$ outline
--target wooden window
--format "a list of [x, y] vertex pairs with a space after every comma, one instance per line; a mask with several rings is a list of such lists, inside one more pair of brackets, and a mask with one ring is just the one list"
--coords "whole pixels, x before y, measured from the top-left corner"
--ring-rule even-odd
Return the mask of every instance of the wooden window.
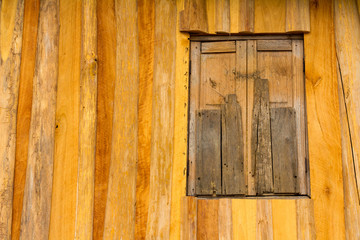
[[310, 195], [307, 144], [304, 81], [303, 41], [301, 36], [270, 36], [232, 37], [230, 41], [223, 37], [196, 37], [196, 41], [191, 41], [189, 119], [188, 190], [188, 195], [203, 196], [257, 196], [280, 195]]

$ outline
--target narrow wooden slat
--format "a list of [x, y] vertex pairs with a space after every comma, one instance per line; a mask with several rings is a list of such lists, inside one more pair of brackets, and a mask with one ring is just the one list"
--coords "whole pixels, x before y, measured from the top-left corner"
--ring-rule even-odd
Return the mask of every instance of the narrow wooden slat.
[[312, 240], [318, 239], [316, 237], [315, 223], [314, 218], [314, 209], [313, 200], [309, 199], [297, 199], [296, 201], [295, 199], [296, 208], [296, 212], [297, 234], [297, 239]]
[[112, 135], [111, 158], [107, 199], [105, 216], [104, 233], [104, 239], [134, 239], [135, 229], [135, 205], [137, 164], [138, 110], [138, 80], [139, 76], [138, 49], [137, 6], [136, 2], [130, 0], [126, 1], [118, 0], [115, 3], [116, 29], [116, 77], [114, 99], [113, 128]]
[[39, 10], [39, 0], [29, 0], [24, 3], [23, 39], [22, 44], [21, 62], [27, 62], [27, 64], [21, 64], [19, 90], [19, 94], [16, 133], [16, 149], [15, 164], [14, 183], [12, 219], [12, 240], [18, 240], [20, 235], [21, 216], [22, 210], [26, 175], [27, 159], [28, 155], [29, 135], [32, 102], [33, 80], [35, 64], [37, 37], [37, 33]]
[[196, 159], [196, 182], [195, 195], [214, 195], [221, 194], [221, 123], [221, 114], [220, 110], [201, 110], [196, 112], [196, 119], [197, 141], [196, 146], [197, 150]]
[[230, 41], [251, 40], [302, 40], [303, 36], [298, 34], [284, 35], [280, 34], [268, 35], [264, 34], [262, 35], [258, 34], [260, 35], [215, 35], [217, 36], [209, 35], [191, 35], [189, 39], [193, 42], [202, 41], [200, 42], [217, 41]]
[[252, 115], [253, 115], [252, 119], [251, 132], [252, 130], [251, 143], [252, 159], [255, 160], [251, 163], [253, 164], [252, 169], [255, 169], [256, 189], [256, 194], [261, 195], [264, 193], [269, 193], [273, 191], [273, 174], [271, 152], [271, 139], [270, 120], [269, 97], [269, 85], [267, 79], [263, 79], [257, 78], [254, 83], [254, 99]]
[[273, 231], [273, 235], [274, 239], [279, 240], [299, 239], [299, 240], [304, 238], [297, 238], [297, 231], [296, 233], [297, 225], [297, 214], [295, 200], [291, 199], [292, 200], [278, 199], [276, 200], [271, 200], [272, 204], [272, 211]]
[[219, 202], [218, 222], [219, 226], [219, 240], [232, 240], [233, 238], [233, 233], [232, 212], [232, 201], [229, 197], [228, 199], [220, 199]]
[[254, 32], [259, 33], [281, 33], [285, 32], [285, 26], [286, 4], [286, 0], [255, 0], [255, 15]]
[[271, 136], [274, 182], [274, 193], [298, 193], [297, 168], [297, 157], [298, 159], [297, 150], [296, 127], [296, 111], [292, 108], [272, 108], [270, 113], [271, 117]]
[[2, 87], [0, 93], [0, 130], [1, 134], [0, 143], [0, 220], [0, 238], [7, 239], [11, 239], [12, 212], [13, 208], [14, 173], [15, 165], [16, 130], [17, 122], [18, 98], [19, 95], [20, 65], [22, 44], [24, 12], [24, 0], [13, 1], [3, 1], [0, 4], [1, 9], [0, 44], [0, 83]]
[[212, 34], [216, 34], [215, 30], [216, 28], [216, 0], [206, 0], [206, 9], [207, 23], [208, 29], [207, 33]]
[[309, 32], [310, 30], [310, 17], [309, 0], [286, 0], [286, 32]]
[[194, 99], [191, 101], [189, 101], [189, 132], [188, 139], [189, 143], [188, 152], [188, 167], [187, 194], [190, 195], [195, 195], [195, 185], [196, 179], [195, 181], [196, 169], [196, 137], [197, 139], [196, 132], [197, 132], [195, 119], [196, 117], [196, 111], [199, 107], [199, 101], [200, 97], [199, 95], [201, 71], [200, 62], [200, 56], [201, 56], [200, 52], [201, 42], [191, 42], [191, 65], [192, 71], [190, 77], [190, 99]]
[[139, 45], [139, 76], [138, 131], [138, 162], [136, 184], [136, 204], [135, 227], [135, 239], [145, 239], [146, 233], [147, 222], [149, 202], [150, 165], [151, 147], [152, 102], [153, 67], [154, 61], [154, 40], [155, 6], [154, 1], [150, 0], [142, 0], [138, 2], [138, 23]]
[[79, 143], [78, 170], [75, 227], [75, 238], [82, 239], [92, 239], [93, 229], [94, 184], [95, 156], [96, 134], [96, 114], [97, 92], [97, 35], [96, 0], [86, 0], [82, 2], [82, 9], [81, 56], [80, 88], [79, 119]]
[[221, 42], [206, 42], [201, 44], [201, 53], [220, 53], [231, 52], [235, 52], [236, 48], [235, 43], [235, 41], [225, 41]]
[[49, 231], [53, 168], [54, 146], [55, 121], [56, 99], [56, 88], [58, 76], [59, 38], [59, 2], [55, 0], [40, 1], [40, 7], [39, 26], [37, 40], [37, 48], [35, 69], [35, 73], [33, 83], [33, 97], [31, 119], [28, 159], [26, 175], [26, 182], [24, 194], [20, 239], [48, 239]]
[[340, 70], [344, 101], [347, 114], [349, 130], [349, 136], [351, 140], [352, 146], [353, 162], [356, 179], [358, 194], [358, 202], [360, 205], [360, 124], [360, 115], [359, 111], [360, 105], [360, 90], [358, 86], [360, 82], [360, 73], [358, 69], [360, 69], [360, 46], [359, 42], [360, 32], [359, 28], [360, 26], [360, 15], [356, 10], [356, 4], [354, 0], [350, 1], [343, 1], [337, 0], [335, 6], [336, 11], [335, 20], [336, 51], [338, 58]]
[[176, 6], [175, 1], [159, 0], [155, 0], [155, 23], [154, 66], [153, 94], [152, 98], [153, 102], [152, 118], [151, 154], [150, 173], [150, 183], [149, 206], [146, 237], [154, 239], [160, 238], [169, 239], [170, 231], [171, 195], [171, 176], [173, 164], [174, 126], [174, 102], [175, 98], [174, 94], [176, 55]]
[[238, 27], [238, 31], [236, 32], [243, 32], [245, 33], [254, 31], [254, 25], [255, 5], [255, 1], [253, 0], [235, 0], [239, 2], [239, 8]]
[[273, 225], [272, 204], [272, 200], [257, 200], [256, 222], [257, 223], [256, 228], [256, 240], [272, 240], [273, 238]]
[[198, 202], [197, 207], [198, 205], [197, 212], [197, 239], [200, 240], [218, 240], [219, 238], [219, 215], [218, 217], [219, 211], [219, 200], [212, 199], [199, 199]]
[[255, 240], [256, 236], [257, 216], [257, 200], [253, 199], [232, 199], [232, 210], [233, 232], [233, 240], [242, 240], [244, 239]]
[[113, 110], [114, 90], [116, 74], [116, 50], [116, 31], [115, 8], [113, 0], [103, 0], [97, 2], [97, 32], [98, 60], [98, 88], [96, 138], [95, 172], [94, 201], [94, 213], [93, 236], [95, 240], [103, 239], [106, 203], [108, 184], [111, 155], [112, 125], [113, 127]]
[[197, 199], [194, 197], [183, 197], [182, 199], [181, 206], [182, 204], [181, 213], [181, 224], [180, 239], [183, 240], [196, 240], [197, 238]]
[[193, 32], [201, 32], [205, 33], [208, 32], [207, 16], [206, 7], [206, 1], [204, 0], [185, 0], [184, 3], [184, 9], [180, 14], [180, 31]]
[[222, 155], [221, 153], [222, 161], [222, 195], [245, 194], [246, 187], [245, 185], [244, 166], [244, 155], [243, 130], [244, 126], [242, 124], [242, 112], [240, 106], [237, 102], [236, 94], [231, 94], [233, 95], [228, 95], [228, 102], [221, 107], [222, 121], [222, 127], [221, 131], [222, 139]]
[[49, 239], [57, 240], [73, 238], [75, 230], [77, 178], [78, 166], [79, 119], [80, 72], [81, 44], [81, 1], [63, 0], [60, 5], [59, 16], [61, 26], [59, 36], [59, 72], [57, 88], [55, 140], [54, 159], [54, 171], [51, 207], [50, 232]]
[[292, 49], [292, 41], [290, 40], [258, 40], [257, 43], [257, 50], [260, 51], [291, 51]]
[[317, 239], [345, 239], [344, 208], [343, 183], [341, 153], [341, 141], [338, 94], [336, 74], [336, 60], [334, 30], [334, 3], [326, 0], [319, 0], [310, 4], [311, 22], [311, 33], [304, 35], [304, 46], [306, 86], [306, 106], [309, 137], [309, 155], [311, 187], [311, 196], [314, 202], [314, 214]]
[[230, 31], [230, 0], [216, 0], [216, 7], [215, 5], [216, 12], [216, 16], [215, 20], [216, 24], [216, 28], [215, 31], [219, 33], [229, 33]]

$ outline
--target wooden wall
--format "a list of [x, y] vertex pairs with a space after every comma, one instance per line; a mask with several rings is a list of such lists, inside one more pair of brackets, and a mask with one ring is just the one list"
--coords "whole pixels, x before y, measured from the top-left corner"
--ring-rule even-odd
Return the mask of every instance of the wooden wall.
[[[2, 0], [0, 24], [0, 82], [0, 130], [2, 135], [0, 143], [0, 239], [337, 239], [358, 239], [360, 230], [359, 163], [359, 99], [360, 63], [359, 44], [360, 35], [359, 1], [330, 0], [176, 0]], [[233, 199], [209, 200], [186, 197], [187, 121], [189, 74], [189, 32], [216, 33], [275, 33], [304, 32], [306, 92], [308, 121], [311, 183], [311, 199]]]

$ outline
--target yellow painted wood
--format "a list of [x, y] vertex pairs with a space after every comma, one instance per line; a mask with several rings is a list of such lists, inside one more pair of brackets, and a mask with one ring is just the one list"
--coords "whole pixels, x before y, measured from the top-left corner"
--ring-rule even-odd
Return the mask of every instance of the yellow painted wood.
[[81, 36], [81, 1], [65, 0], [61, 0], [59, 14], [61, 26], [59, 40], [59, 72], [57, 90], [56, 119], [54, 161], [53, 188], [51, 206], [50, 233], [49, 239], [69, 239], [74, 237], [75, 229], [76, 195], [76, 188], [78, 164], [79, 116], [80, 68]]
[[95, 156], [96, 134], [96, 114], [97, 92], [97, 49], [96, 0], [84, 0], [82, 2], [81, 50], [80, 94], [79, 113], [79, 146], [78, 165], [77, 186], [76, 207], [75, 230], [75, 239], [92, 239], [93, 229], [94, 184]]
[[174, 95], [176, 56], [176, 8], [175, 1], [161, 0], [155, 0], [155, 23], [154, 66], [152, 124], [151, 156], [150, 171], [150, 184], [149, 207], [146, 236], [146, 239], [169, 239], [170, 231], [171, 186], [174, 146]]
[[1, 10], [0, 17], [1, 21], [0, 28], [0, 82], [1, 86], [0, 97], [0, 130], [1, 134], [0, 141], [0, 214], [0, 238], [7, 239], [11, 239], [11, 233], [13, 201], [14, 178], [15, 160], [16, 134], [19, 89], [20, 71], [20, 66], [22, 43], [23, 28], [24, 0], [13, 1], [7, 0], [0, 4]]
[[[171, 216], [170, 235], [170, 239], [180, 239], [180, 218], [182, 209], [181, 208], [181, 200], [183, 196], [186, 196], [187, 156], [187, 136], [188, 128], [187, 124], [188, 116], [188, 98], [189, 74], [188, 70], [189, 58], [189, 42], [188, 40], [189, 34], [179, 32], [179, 24], [177, 21], [176, 44], [176, 68], [175, 72], [176, 76], [175, 85], [175, 109], [174, 132], [174, 156], [172, 174], [172, 180], [171, 185], [177, 187], [172, 187], [171, 191]], [[177, 11], [181, 10], [182, 1], [177, 1]]]
[[118, 0], [115, 3], [116, 29], [116, 76], [114, 100], [113, 130], [112, 135], [111, 158], [108, 191], [105, 218], [104, 239], [134, 239], [135, 219], [135, 207], [136, 181], [138, 133], [138, 98], [139, 76], [138, 47], [137, 6], [135, 1], [130, 0], [126, 1]]
[[37, 43], [37, 47], [35, 71], [33, 82], [33, 96], [29, 142], [29, 147], [23, 205], [21, 225], [20, 239], [48, 239], [49, 235], [50, 213], [53, 177], [54, 140], [55, 126], [56, 96], [56, 88], [58, 77], [59, 41], [59, 2], [56, 0], [40, 1], [40, 10]]
[[314, 202], [314, 214], [317, 239], [345, 239], [345, 234], [343, 189], [341, 151], [341, 144], [338, 94], [336, 74], [336, 61], [334, 33], [333, 6], [331, 2], [324, 0], [319, 0], [314, 4], [310, 4], [311, 20], [311, 33], [304, 35], [305, 64], [307, 113], [309, 148], [311, 190], [311, 196]]
[[296, 201], [295, 199], [296, 209], [297, 216], [296, 214], [297, 232], [297, 239], [306, 240], [313, 240], [317, 239], [316, 236], [315, 224], [314, 217], [314, 207], [313, 200], [311, 199], [298, 199]]
[[229, 240], [233, 239], [233, 235], [232, 210], [232, 201], [229, 197], [228, 199], [220, 199], [219, 202], [218, 222], [219, 234], [219, 240]]
[[285, 22], [286, 4], [286, 0], [255, 0], [255, 20], [254, 31], [257, 33], [280, 33], [285, 32]]
[[208, 28], [207, 33], [211, 34], [215, 34], [216, 32], [216, 0], [207, 0], [206, 3], [206, 8], [207, 24]]
[[232, 199], [232, 210], [233, 232], [233, 239], [236, 240], [248, 239], [249, 240], [256, 240], [257, 212], [257, 200], [253, 199], [246, 199], [248, 200], [240, 199]]
[[216, 21], [216, 27], [215, 31], [218, 33], [229, 33], [230, 31], [230, 0], [217, 0], [215, 1], [216, 5], [216, 8], [215, 6], [216, 11], [215, 13], [216, 15], [215, 23]]
[[256, 240], [271, 240], [274, 238], [273, 231], [273, 223], [272, 206], [272, 202], [271, 200], [267, 200], [261, 199], [263, 200], [257, 200], [256, 221]]
[[279, 199], [275, 199], [271, 201], [272, 203], [272, 209], [273, 231], [273, 236], [275, 240], [282, 240], [297, 239], [297, 230], [296, 232], [297, 227], [296, 223], [297, 219], [296, 216], [297, 214], [295, 200], [291, 199], [292, 200]]
[[16, 132], [16, 148], [14, 181], [12, 229], [11, 239], [18, 240], [20, 235], [21, 213], [22, 213], [23, 199], [25, 184], [27, 162], [29, 139], [29, 134], [31, 114], [33, 82], [33, 78], [34, 72], [36, 51], [39, 8], [39, 0], [27, 0], [24, 4], [23, 39], [22, 45], [21, 62], [25, 62], [28, 64], [21, 64], [20, 77], [18, 108]]
[[309, 0], [286, 0], [286, 32], [309, 32], [310, 30], [310, 15], [309, 4]]
[[115, 9], [113, 0], [103, 0], [97, 2], [97, 26], [98, 68], [98, 85], [97, 110], [96, 143], [95, 170], [94, 220], [93, 229], [93, 239], [98, 240], [103, 240], [105, 214], [108, 184], [111, 153], [112, 130], [113, 122], [113, 109], [114, 91], [116, 68], [116, 51], [113, 50], [116, 48], [116, 32]]
[[[207, 16], [206, 7], [207, 1], [205, 0], [184, 0], [184, 9], [178, 14], [180, 14], [179, 25], [180, 31], [197, 32], [201, 32], [205, 33], [208, 32]], [[170, 3], [175, 6], [175, 2]]]
[[[181, 216], [180, 239], [183, 240], [196, 240], [197, 238], [197, 198], [188, 196], [187, 197], [183, 197], [181, 203]], [[175, 234], [171, 231], [171, 235], [175, 237], [171, 239], [178, 239]]]

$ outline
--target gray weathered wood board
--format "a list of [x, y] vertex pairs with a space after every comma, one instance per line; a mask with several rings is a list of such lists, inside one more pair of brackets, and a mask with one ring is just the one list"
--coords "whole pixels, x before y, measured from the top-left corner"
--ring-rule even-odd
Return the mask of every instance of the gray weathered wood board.
[[221, 110], [201, 110], [196, 112], [197, 149], [196, 160], [196, 178], [195, 195], [216, 195], [221, 194]]

